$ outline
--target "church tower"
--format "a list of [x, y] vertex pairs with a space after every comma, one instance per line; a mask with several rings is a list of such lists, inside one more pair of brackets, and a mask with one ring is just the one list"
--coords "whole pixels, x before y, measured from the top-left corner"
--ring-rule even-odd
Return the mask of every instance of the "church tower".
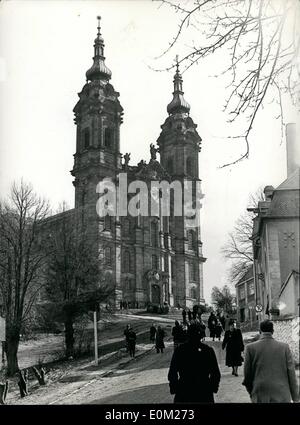
[[[183, 189], [185, 180], [193, 183], [193, 198], [195, 194], [196, 181], [200, 186], [199, 171], [199, 157], [201, 138], [197, 131], [197, 126], [190, 116], [190, 106], [184, 97], [182, 77], [179, 70], [179, 65], [177, 60], [175, 76], [173, 81], [174, 85], [173, 98], [167, 107], [168, 116], [161, 128], [161, 133], [157, 141], [159, 148], [161, 164], [171, 176], [171, 180], [181, 182]], [[204, 302], [203, 291], [203, 263], [206, 259], [202, 255], [202, 247], [200, 227], [200, 221], [193, 227], [189, 227], [189, 218], [184, 215], [174, 216], [174, 208], [171, 203], [171, 215], [167, 224], [167, 231], [171, 240], [171, 247], [174, 252], [173, 259], [172, 284], [174, 300], [174, 305], [178, 305], [190, 307], [196, 303]]]
[[75, 187], [75, 210], [83, 228], [92, 237], [96, 237], [97, 249], [102, 262], [106, 281], [110, 280], [114, 286], [116, 297], [120, 289], [120, 224], [117, 217], [111, 216], [99, 217], [96, 208], [99, 197], [96, 186], [105, 178], [110, 178], [114, 183], [122, 167], [120, 149], [120, 126], [122, 122], [123, 109], [119, 101], [119, 95], [110, 82], [112, 73], [105, 63], [104, 48], [104, 40], [100, 31], [100, 17], [98, 17], [97, 35], [94, 44], [94, 52], [93, 63], [86, 73], [86, 83], [79, 94], [79, 100], [74, 108], [75, 122], [77, 128], [76, 137], [76, 152], [74, 156], [74, 165], [71, 173], [75, 179], [73, 183]]
[[106, 177], [110, 177], [114, 179], [121, 167], [120, 140], [120, 126], [122, 122], [123, 109], [118, 99], [119, 95], [110, 83], [112, 73], [105, 63], [104, 50], [104, 41], [100, 32], [100, 17], [98, 17], [98, 28], [97, 36], [94, 42], [94, 51], [93, 64], [90, 69], [86, 72], [86, 83], [79, 95], [79, 100], [74, 109], [75, 118], [74, 120], [77, 127], [76, 140], [76, 152], [74, 156], [74, 166], [71, 173], [75, 178], [74, 184], [75, 188], [75, 208], [87, 209], [88, 205], [95, 211], [97, 198], [96, 187], [99, 181]]

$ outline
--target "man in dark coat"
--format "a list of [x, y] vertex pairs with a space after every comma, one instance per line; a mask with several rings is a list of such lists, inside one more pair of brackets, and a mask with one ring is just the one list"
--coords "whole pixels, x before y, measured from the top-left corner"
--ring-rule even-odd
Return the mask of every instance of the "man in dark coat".
[[183, 309], [182, 312], [183, 323], [187, 322], [186, 321], [186, 317], [187, 313], [185, 309]]
[[216, 334], [215, 336], [215, 331], [217, 320], [217, 319], [214, 313], [212, 311], [211, 313], [208, 320], [208, 327], [210, 331], [210, 336], [213, 340], [214, 341]]
[[130, 324], [127, 324], [125, 330], [124, 329], [124, 334], [126, 346], [126, 350], [127, 352], [129, 351], [128, 340], [128, 334], [131, 328]]
[[132, 328], [130, 328], [127, 333], [127, 337], [128, 349], [130, 355], [133, 359], [135, 356], [136, 338], [136, 333], [134, 332]]
[[192, 324], [188, 330], [188, 338], [187, 342], [181, 345], [174, 351], [168, 374], [169, 385], [171, 394], [175, 394], [174, 403], [214, 403], [214, 398], [213, 394], [217, 393], [221, 376], [218, 365], [215, 353], [213, 348], [201, 342], [200, 337], [200, 331], [198, 325]]
[[175, 325], [172, 329], [172, 333], [174, 344], [174, 349], [176, 348], [185, 341], [185, 337], [183, 328], [177, 320], [175, 321]]
[[165, 331], [160, 327], [162, 326], [158, 326], [156, 333], [155, 345], [157, 353], [161, 352], [162, 354], [165, 347], [164, 340], [165, 335]]
[[155, 342], [155, 338], [156, 332], [157, 331], [155, 326], [153, 322], [150, 328], [150, 342], [154, 343]]

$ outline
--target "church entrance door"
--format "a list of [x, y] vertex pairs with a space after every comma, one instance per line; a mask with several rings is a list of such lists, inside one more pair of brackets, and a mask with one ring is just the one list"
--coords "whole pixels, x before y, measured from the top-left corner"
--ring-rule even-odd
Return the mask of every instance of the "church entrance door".
[[160, 304], [161, 298], [160, 299], [161, 295], [160, 286], [156, 284], [153, 284], [151, 290], [152, 288], [152, 303], [155, 304]]

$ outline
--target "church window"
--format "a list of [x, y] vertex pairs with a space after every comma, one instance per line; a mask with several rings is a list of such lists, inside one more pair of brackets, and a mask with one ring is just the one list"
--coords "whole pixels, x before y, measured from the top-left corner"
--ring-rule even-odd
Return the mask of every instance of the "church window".
[[191, 174], [189, 175], [193, 174], [193, 161], [191, 157], [188, 157], [186, 163], [186, 168], [187, 174]]
[[112, 149], [113, 147], [113, 129], [111, 128], [105, 128], [104, 135], [104, 146], [108, 149]]
[[168, 254], [165, 254], [164, 259], [164, 270], [165, 272], [169, 272], [169, 267]]
[[158, 259], [156, 255], [152, 255], [152, 269], [157, 270], [158, 270]]
[[173, 159], [171, 158], [170, 157], [167, 161], [167, 171], [172, 174], [174, 171]]
[[168, 234], [164, 234], [164, 248], [167, 249], [169, 248], [169, 239]]
[[106, 248], [105, 249], [105, 262], [107, 266], [111, 266], [112, 262], [112, 258], [111, 258], [112, 256], [111, 249], [112, 248], [108, 247]]
[[195, 248], [195, 232], [193, 230], [189, 230], [188, 233], [188, 249], [190, 250], [194, 250]]
[[127, 218], [125, 218], [123, 224], [123, 235], [125, 236], [129, 236], [130, 232], [130, 220]]
[[129, 273], [131, 270], [131, 259], [130, 252], [126, 250], [124, 253], [123, 270], [125, 273]]
[[111, 230], [112, 226], [112, 218], [111, 216], [107, 214], [106, 216], [105, 214], [104, 223], [104, 229], [107, 230]]
[[158, 226], [156, 222], [151, 222], [151, 244], [153, 247], [157, 247], [158, 245]]
[[197, 292], [195, 287], [192, 287], [190, 290], [190, 297], [194, 299], [198, 298], [197, 297]]
[[87, 149], [90, 145], [90, 133], [89, 128], [85, 128], [83, 132], [83, 139], [84, 145], [84, 149]]
[[176, 260], [172, 259], [171, 264], [171, 275], [172, 279], [175, 279], [176, 273], [176, 268], [175, 261]]
[[191, 261], [193, 262], [190, 262], [189, 265], [189, 269], [190, 281], [194, 282], [194, 280], [195, 282], [197, 277], [196, 262]]

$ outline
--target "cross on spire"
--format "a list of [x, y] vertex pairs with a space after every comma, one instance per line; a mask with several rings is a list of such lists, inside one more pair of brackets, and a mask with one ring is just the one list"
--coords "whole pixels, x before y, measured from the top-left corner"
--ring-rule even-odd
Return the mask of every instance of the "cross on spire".
[[100, 32], [100, 28], [101, 30], [100, 26], [101, 16], [97, 16], [98, 24], [98, 28], [97, 26], [98, 31], [97, 35], [101, 35]]
[[178, 73], [179, 69], [179, 58], [178, 53], [175, 58], [176, 64], [176, 70]]

